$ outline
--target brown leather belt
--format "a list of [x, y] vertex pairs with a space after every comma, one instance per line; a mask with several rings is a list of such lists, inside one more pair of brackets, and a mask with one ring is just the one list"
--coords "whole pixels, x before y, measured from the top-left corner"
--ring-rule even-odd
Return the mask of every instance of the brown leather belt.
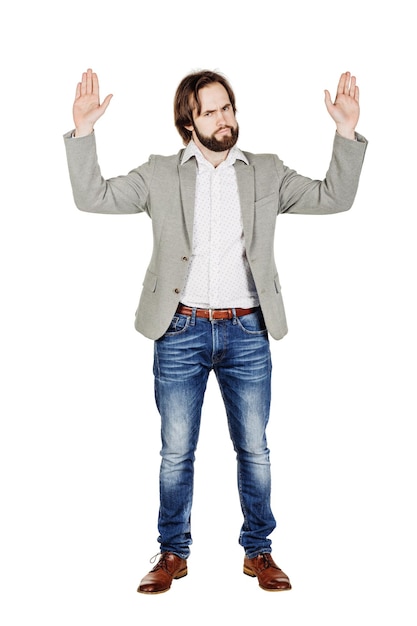
[[[196, 317], [205, 318], [210, 320], [225, 319], [231, 319], [234, 317], [234, 313], [238, 317], [246, 315], [255, 312], [259, 307], [245, 309], [241, 308], [231, 309], [232, 308], [224, 309], [206, 309], [196, 308]], [[177, 309], [177, 313], [191, 316], [193, 312], [193, 308], [180, 304]]]

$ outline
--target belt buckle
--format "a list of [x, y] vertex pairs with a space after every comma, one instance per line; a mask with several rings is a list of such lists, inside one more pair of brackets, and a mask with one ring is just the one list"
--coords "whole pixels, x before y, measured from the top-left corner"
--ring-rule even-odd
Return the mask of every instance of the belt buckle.
[[213, 321], [213, 309], [211, 308], [208, 309], [209, 315], [209, 321]]

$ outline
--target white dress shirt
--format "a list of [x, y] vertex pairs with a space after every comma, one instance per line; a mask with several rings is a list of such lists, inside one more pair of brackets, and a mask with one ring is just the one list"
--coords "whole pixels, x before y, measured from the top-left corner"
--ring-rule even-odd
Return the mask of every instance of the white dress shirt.
[[235, 146], [230, 150], [226, 160], [216, 167], [206, 160], [194, 142], [190, 141], [186, 148], [182, 159], [182, 163], [193, 157], [196, 159], [197, 169], [192, 253], [186, 283], [181, 295], [181, 302], [187, 306], [201, 308], [251, 308], [259, 305], [255, 286], [246, 255], [240, 204], [234, 163], [238, 159], [248, 163], [244, 154]]

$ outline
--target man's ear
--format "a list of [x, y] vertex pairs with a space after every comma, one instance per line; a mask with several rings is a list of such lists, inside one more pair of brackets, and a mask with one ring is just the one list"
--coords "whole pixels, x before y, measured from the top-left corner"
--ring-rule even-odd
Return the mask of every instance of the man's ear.
[[195, 129], [194, 128], [193, 125], [187, 125], [183, 127], [185, 128], [185, 129], [191, 132]]

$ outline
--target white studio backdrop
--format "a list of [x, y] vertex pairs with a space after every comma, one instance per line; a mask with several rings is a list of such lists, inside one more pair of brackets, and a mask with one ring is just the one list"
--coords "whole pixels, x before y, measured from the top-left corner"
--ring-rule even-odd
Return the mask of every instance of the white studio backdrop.
[[[1, 549], [2, 623], [14, 626], [36, 621], [45, 625], [94, 624], [183, 623], [184, 619], [218, 621], [262, 616], [286, 626], [315, 623], [325, 626], [388, 623], [410, 626], [416, 624], [415, 591], [415, 364], [416, 344], [415, 265], [415, 84], [411, 62], [416, 57], [411, 7], [403, 0], [395, 4], [356, 2], [338, 6], [326, 1], [279, 5], [262, 0], [251, 6], [239, 2], [179, 3], [88, 2], [68, 7], [42, 0], [6, 7], [2, 24], [2, 177], [0, 246], [1, 264]], [[358, 129], [370, 142], [355, 205], [349, 213], [326, 217], [281, 216], [277, 223], [276, 254], [290, 329], [287, 338], [271, 344], [274, 363], [273, 404], [268, 432], [273, 474], [273, 508], [279, 524], [273, 537], [274, 557], [290, 576], [294, 587], [290, 594], [267, 594], [241, 572], [243, 555], [237, 541], [241, 520], [235, 480], [235, 462], [219, 392], [213, 378], [208, 386], [197, 458], [192, 551], [188, 577], [175, 583], [171, 592], [151, 599], [135, 591], [158, 547], [156, 525], [158, 503], [159, 419], [153, 402], [152, 343], [134, 331], [133, 320], [151, 247], [151, 227], [147, 216], [101, 216], [79, 213], [72, 202], [62, 135], [73, 127], [71, 111], [76, 84], [87, 66], [98, 72], [102, 95], [115, 94], [109, 108], [95, 128], [103, 176], [124, 174], [154, 153], [173, 154], [182, 146], [173, 124], [172, 103], [177, 84], [188, 71], [201, 68], [220, 70], [229, 78], [237, 97], [241, 149], [278, 153], [286, 164], [313, 178], [325, 177], [335, 128], [324, 106], [324, 88], [334, 94], [341, 71], [355, 73], [361, 92], [361, 117]]]

